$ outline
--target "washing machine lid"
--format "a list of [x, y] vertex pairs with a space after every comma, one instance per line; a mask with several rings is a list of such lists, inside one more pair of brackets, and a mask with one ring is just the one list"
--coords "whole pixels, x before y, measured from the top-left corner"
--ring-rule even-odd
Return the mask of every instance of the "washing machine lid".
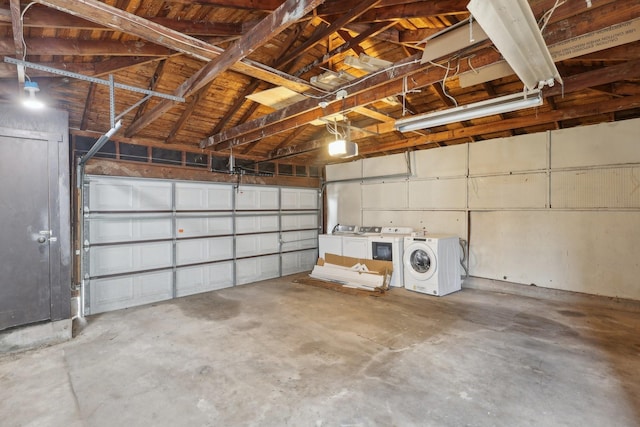
[[409, 275], [414, 279], [420, 281], [425, 281], [430, 279], [435, 273], [437, 269], [437, 260], [434, 250], [424, 241], [415, 241], [405, 248], [403, 257], [404, 271], [405, 275]]

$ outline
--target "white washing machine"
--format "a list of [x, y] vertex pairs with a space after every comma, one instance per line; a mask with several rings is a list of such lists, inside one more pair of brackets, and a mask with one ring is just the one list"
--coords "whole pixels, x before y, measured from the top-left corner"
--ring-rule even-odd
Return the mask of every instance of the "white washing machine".
[[320, 234], [318, 237], [318, 247], [319, 257], [324, 258], [326, 253], [330, 253], [341, 256], [343, 255], [343, 237], [349, 235], [356, 235], [358, 231], [358, 226], [354, 225], [343, 225], [339, 224], [335, 226], [330, 234]]
[[407, 289], [431, 295], [442, 296], [455, 292], [461, 289], [460, 245], [458, 236], [444, 235], [426, 235], [418, 237], [405, 237], [403, 261], [404, 267], [404, 284]]

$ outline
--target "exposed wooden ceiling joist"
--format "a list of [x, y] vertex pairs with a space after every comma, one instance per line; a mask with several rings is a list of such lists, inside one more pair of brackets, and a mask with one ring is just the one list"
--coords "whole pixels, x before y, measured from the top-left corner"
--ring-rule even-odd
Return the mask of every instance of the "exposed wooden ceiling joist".
[[[630, 99], [640, 95], [640, 78], [633, 72], [618, 73], [616, 66], [635, 65], [640, 55], [640, 15], [640, 3], [635, 1], [599, 0], [588, 7], [585, 1], [528, 0], [536, 19], [551, 16], [542, 33], [548, 46], [568, 46], [575, 51], [555, 60], [563, 78], [572, 83], [562, 97], [545, 89], [546, 103], [534, 112], [527, 110], [472, 121], [418, 133], [402, 134], [393, 129], [397, 118], [448, 107], [450, 94], [462, 105], [522, 90], [518, 76], [484, 70], [475, 79], [468, 78], [482, 67], [501, 60], [489, 41], [441, 52], [438, 62], [451, 65], [445, 94], [440, 85], [445, 73], [441, 67], [412, 63], [431, 44], [420, 42], [467, 17], [466, 0], [370, 0], [366, 3], [328, 0], [298, 19], [294, 31], [286, 30], [278, 36], [261, 33], [264, 43], [246, 43], [267, 17], [284, 4], [284, 0], [38, 0], [19, 18], [28, 1], [0, 0], [0, 53], [11, 58], [24, 56], [31, 63], [92, 76], [112, 74], [116, 81], [147, 89], [152, 82], [157, 91], [172, 93], [178, 90], [188, 93], [187, 103], [173, 108], [155, 98], [138, 114], [128, 107], [140, 104], [140, 94], [117, 90], [116, 109], [123, 112], [124, 129], [138, 129], [135, 138], [126, 138], [127, 143], [202, 153], [199, 143], [215, 155], [226, 156], [230, 147], [239, 158], [258, 162], [278, 158], [296, 164], [332, 162], [323, 149], [330, 134], [323, 127], [310, 124], [321, 117], [345, 115], [362, 156], [382, 155], [411, 147], [425, 148], [570, 126], [639, 117], [640, 111]], [[109, 105], [108, 90], [84, 81], [62, 77], [36, 69], [26, 69], [30, 78], [38, 80], [41, 90], [37, 96], [49, 101], [52, 107], [68, 110], [72, 129], [108, 130]], [[0, 100], [11, 103], [19, 93], [17, 66], [0, 62]], [[307, 96], [300, 102], [282, 99], [278, 110], [244, 97], [267, 88]], [[367, 75], [348, 56], [361, 54], [393, 64], [388, 71]], [[334, 87], [327, 92], [314, 88], [319, 74], [342, 73], [343, 87]], [[246, 51], [222, 66], [214, 64], [244, 38]], [[578, 47], [578, 41], [592, 42], [600, 37], [597, 52]], [[155, 69], [164, 60], [165, 72], [157, 79]], [[577, 84], [578, 76], [591, 78]], [[23, 33], [26, 49], [20, 50]], [[388, 102], [391, 95], [400, 102]], [[469, 33], [463, 26], [458, 32]]]
[[[242, 145], [253, 140], [294, 128], [309, 121], [350, 108], [356, 105], [365, 105], [376, 100], [401, 93], [406, 90], [414, 90], [439, 81], [444, 77], [444, 73], [434, 70], [428, 72], [422, 72], [426, 67], [411, 63], [412, 58], [395, 65], [409, 64], [395, 70], [393, 75], [366, 76], [349, 84], [348, 97], [337, 102], [333, 101], [323, 108], [319, 108], [317, 100], [311, 99], [304, 101], [250, 122], [242, 124], [201, 141], [200, 146], [204, 147], [214, 146], [216, 150], [223, 150], [235, 145]], [[619, 19], [617, 9], [612, 10], [600, 7], [600, 18], [596, 23], [586, 17], [580, 17], [575, 20], [580, 32], [578, 34], [596, 30], [608, 25], [610, 20]], [[472, 61], [461, 60], [457, 68], [457, 72], [462, 73], [498, 61], [497, 52], [490, 50], [483, 54], [476, 54]], [[554, 31], [548, 38], [547, 42], [551, 44], [560, 40], [563, 35], [560, 31]], [[564, 27], [566, 23], [562, 22], [554, 26]], [[435, 76], [424, 81], [427, 74]], [[405, 77], [411, 77], [402, 84]], [[552, 30], [554, 25], [549, 25]]]
[[[174, 93], [187, 97], [199, 90], [260, 46], [277, 35], [325, 0], [306, 0], [300, 1], [288, 0], [257, 25], [252, 32], [242, 37], [232, 46], [218, 57], [210, 62], [183, 83]], [[175, 102], [167, 100], [163, 100], [150, 111], [130, 125], [124, 134], [129, 137], [134, 135], [145, 126], [152, 122], [173, 106]]]
[[[589, 105], [579, 109], [572, 109], [570, 113], [565, 114], [558, 111], [553, 111], [549, 113], [542, 113], [514, 119], [505, 119], [487, 124], [469, 126], [457, 129], [434, 133], [420, 137], [402, 138], [393, 143], [387, 143], [384, 149], [389, 150], [411, 147], [421, 143], [417, 141], [426, 141], [435, 143], [443, 141], [468, 137], [474, 137], [487, 133], [491, 130], [500, 131], [526, 127], [595, 114], [593, 105]], [[565, 84], [564, 88], [560, 86], [548, 89], [545, 93], [546, 98], [584, 90], [590, 87], [609, 83], [623, 78], [634, 79], [640, 78], [640, 58], [638, 60], [564, 78]], [[307, 152], [313, 149], [318, 149], [324, 146], [323, 141], [314, 141], [297, 147], [288, 147], [271, 153], [271, 157], [277, 157]], [[616, 111], [622, 108], [635, 108], [638, 101], [638, 95], [615, 99], [621, 101], [617, 105], [614, 100], [601, 110], [607, 112]], [[386, 126], [393, 126], [392, 122]]]
[[[96, 0], [83, 0], [82, 2], [73, 0], [36, 0], [37, 2], [120, 31], [135, 35], [141, 38], [202, 60], [211, 60], [218, 57], [224, 53], [223, 49], [155, 23], [146, 19], [100, 2]], [[301, 92], [310, 89], [310, 86], [300, 80], [268, 68], [252, 61], [236, 61], [231, 67], [235, 71]], [[294, 14], [298, 20], [300, 14]]]

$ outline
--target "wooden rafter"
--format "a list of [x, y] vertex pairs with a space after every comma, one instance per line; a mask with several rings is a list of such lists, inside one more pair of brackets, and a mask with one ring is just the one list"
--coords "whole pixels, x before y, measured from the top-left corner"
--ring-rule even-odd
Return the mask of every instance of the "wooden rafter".
[[[250, 122], [245, 123], [211, 136], [200, 142], [201, 148], [213, 146], [218, 151], [230, 148], [232, 146], [246, 144], [256, 139], [286, 131], [326, 115], [336, 113], [353, 107], [366, 105], [377, 100], [396, 95], [406, 90], [418, 89], [441, 80], [444, 76], [442, 72], [412, 63], [414, 56], [394, 65], [404, 65], [395, 69], [392, 76], [384, 75], [366, 76], [349, 84], [348, 97], [337, 102], [332, 100], [325, 108], [320, 108], [316, 100], [310, 99], [298, 103]], [[608, 6], [599, 7], [598, 12], [609, 11], [599, 15], [601, 19], [597, 21], [589, 20], [589, 16], [579, 15], [576, 21], [580, 23], [580, 29], [585, 33], [599, 29], [611, 20], [620, 19], [620, 11]], [[473, 59], [473, 67], [477, 68], [494, 63], [499, 59], [498, 53], [488, 48], [476, 53]], [[566, 23], [560, 23], [547, 26], [550, 32], [546, 41], [550, 44], [564, 40], [565, 35], [555, 29], [566, 27]], [[471, 61], [463, 61], [459, 63], [458, 72], [471, 71]], [[573, 9], [563, 11], [558, 18], [572, 14]], [[407, 87], [403, 87], [401, 80], [406, 77]], [[548, 2], [540, 2], [534, 6], [539, 8]]]
[[287, 64], [297, 58], [303, 53], [307, 51], [317, 44], [331, 35], [347, 24], [355, 19], [379, 2], [381, 0], [366, 0], [360, 2], [347, 13], [342, 15], [328, 26], [323, 32], [309, 39], [292, 51], [284, 58], [282, 60], [282, 65]]
[[332, 58], [351, 49], [355, 51], [359, 54], [364, 51], [359, 47], [359, 43], [370, 37], [372, 37], [379, 33], [384, 31], [395, 24], [395, 22], [386, 22], [384, 23], [380, 23], [371, 26], [357, 36], [352, 37], [345, 32], [347, 34], [342, 36], [345, 41], [344, 43], [322, 56], [322, 57], [307, 65], [295, 72], [293, 75], [300, 76], [313, 69], [327, 62]]
[[[34, 7], [25, 15], [23, 24], [25, 28], [71, 29], [76, 30], [99, 31], [120, 31], [119, 29], [107, 27], [82, 18], [58, 11], [39, 7]], [[239, 36], [246, 32], [246, 28], [242, 23], [238, 24], [206, 21], [177, 20], [177, 19], [157, 17], [146, 17], [148, 20], [184, 34], [202, 36]], [[3, 12], [9, 10], [0, 6], [0, 16], [5, 14]], [[0, 19], [0, 26], [8, 23]]]
[[[16, 57], [22, 59], [25, 53], [23, 42], [23, 27], [21, 17], [20, 0], [10, 0], [10, 12], [12, 24], [14, 45]], [[19, 83], [23, 84], [25, 81], [25, 70], [24, 66], [18, 64], [17, 69]]]
[[[173, 54], [172, 50], [155, 44], [142, 42], [124, 42], [105, 40], [97, 42], [90, 40], [69, 40], [53, 38], [29, 38], [25, 40], [29, 55], [92, 56], [166, 56]], [[15, 55], [15, 47], [4, 40], [0, 39], [0, 55]]]
[[89, 116], [91, 111], [91, 106], [94, 102], [97, 84], [93, 83], [89, 84], [89, 89], [85, 103], [85, 106], [81, 122], [80, 129], [83, 130], [87, 130], [89, 120]]
[[[155, 23], [149, 20], [108, 5], [97, 0], [36, 0], [39, 3], [127, 33], [199, 59], [208, 61], [220, 56], [225, 52], [221, 48]], [[284, 86], [295, 91], [301, 92], [311, 89], [307, 83], [271, 69], [252, 60], [235, 61], [230, 67], [235, 71], [278, 85]], [[287, 18], [295, 20], [307, 13], [308, 9], [299, 7]], [[310, 2], [319, 4], [324, 0], [308, 0], [302, 4]], [[257, 33], [255, 28], [249, 37], [254, 37]]]
[[[203, 87], [222, 73], [240, 61], [251, 52], [277, 35], [324, 1], [325, 0], [307, 0], [300, 2], [293, 0], [288, 0], [255, 27], [253, 31], [239, 39], [235, 44], [217, 58], [211, 61], [183, 83], [173, 94], [180, 96], [189, 96]], [[130, 125], [125, 134], [130, 137], [171, 109], [175, 102], [167, 100], [162, 100], [149, 112]]]
[[[222, 130], [224, 125], [233, 117], [247, 100], [246, 97], [256, 91], [262, 82], [254, 78], [244, 89], [236, 99], [233, 104], [216, 124], [209, 134], [217, 133]], [[282, 45], [282, 48], [279, 56], [269, 65], [278, 67], [278, 61], [287, 50], [291, 47], [302, 30], [298, 24], [289, 32], [286, 39]], [[255, 148], [255, 144], [251, 146]]]
[[[155, 91], [164, 72], [166, 61], [165, 59], [159, 61], [158, 65], [157, 65], [153, 75], [147, 89]], [[141, 104], [137, 109], [134, 117], [134, 121], [143, 115], [147, 110], [149, 103], [150, 98], [149, 98]]]
[[176, 136], [182, 129], [188, 120], [191, 115], [203, 98], [205, 98], [213, 82], [213, 80], [199, 90], [197, 92], [191, 99], [187, 105], [185, 109], [178, 120], [174, 124], [172, 128], [166, 138], [165, 143], [171, 143], [175, 142]]
[[[566, 110], [554, 110], [543, 113], [537, 112], [531, 115], [497, 121], [435, 133], [430, 133], [423, 136], [405, 139], [377, 146], [375, 150], [393, 150], [412, 147], [426, 143], [438, 144], [450, 140], [468, 138], [490, 133], [545, 124], [552, 124], [555, 128], [556, 122], [592, 115], [617, 111], [623, 109], [635, 108], [640, 101], [640, 94], [613, 99], [600, 109], [598, 103], [577, 108], [572, 108], [568, 114]], [[563, 91], [567, 94], [584, 90], [590, 87], [605, 84], [625, 78], [634, 79], [640, 78], [640, 59], [626, 63], [612, 66], [564, 78], [564, 88], [556, 86], [547, 90], [544, 96], [548, 99], [554, 96], [562, 95]], [[278, 158], [286, 154], [288, 156], [298, 153], [303, 153], [321, 148], [323, 144], [318, 141], [311, 141], [295, 147], [291, 146], [271, 153], [270, 157]], [[381, 132], [388, 132], [392, 129], [393, 123], [386, 123], [386, 128]], [[360, 150], [364, 155], [367, 151]]]

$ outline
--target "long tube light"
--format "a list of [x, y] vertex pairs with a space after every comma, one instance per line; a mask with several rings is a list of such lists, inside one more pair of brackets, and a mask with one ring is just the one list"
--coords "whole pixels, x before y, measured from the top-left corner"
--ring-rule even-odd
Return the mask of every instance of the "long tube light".
[[434, 127], [456, 122], [509, 112], [542, 105], [543, 99], [540, 90], [535, 90], [525, 94], [519, 93], [500, 97], [474, 103], [453, 108], [397, 120], [394, 125], [395, 129], [401, 132], [406, 132]]
[[562, 80], [544, 40], [528, 1], [524, 0], [471, 0], [467, 6], [467, 8], [520, 79], [529, 90], [536, 88], [542, 89], [543, 85], [554, 86], [554, 80], [562, 84]]

